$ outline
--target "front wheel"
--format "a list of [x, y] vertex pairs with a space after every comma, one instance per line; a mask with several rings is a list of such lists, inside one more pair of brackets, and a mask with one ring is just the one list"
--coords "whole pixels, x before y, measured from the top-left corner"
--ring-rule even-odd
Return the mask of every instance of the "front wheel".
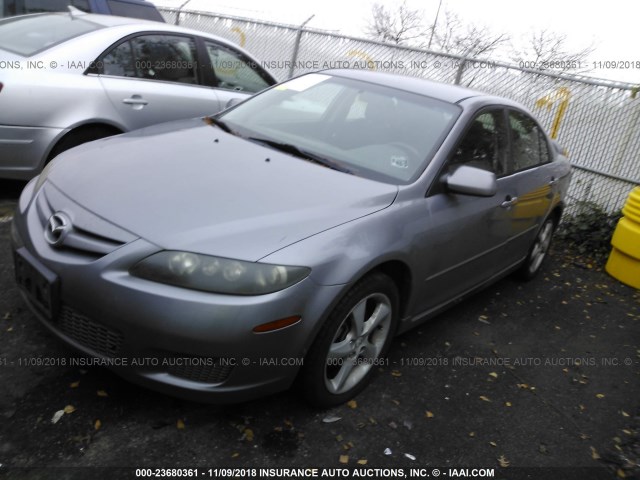
[[547, 256], [555, 229], [555, 222], [552, 218], [548, 218], [544, 223], [540, 229], [526, 259], [518, 272], [520, 277], [525, 280], [529, 280], [535, 277], [539, 271], [546, 256]]
[[356, 395], [365, 388], [375, 369], [380, 363], [388, 348], [396, 328], [399, 302], [397, 288], [389, 277], [379, 272], [365, 278], [355, 285], [337, 305], [330, 315], [305, 359], [305, 364], [299, 379], [305, 396], [310, 403], [319, 407], [329, 407], [343, 403]]

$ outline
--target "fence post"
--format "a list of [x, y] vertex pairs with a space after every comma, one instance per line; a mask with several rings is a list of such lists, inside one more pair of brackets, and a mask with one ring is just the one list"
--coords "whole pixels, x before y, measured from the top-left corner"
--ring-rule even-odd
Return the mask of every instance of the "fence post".
[[305, 25], [315, 17], [315, 14], [313, 14], [305, 21], [298, 27], [291, 63], [289, 71], [288, 78], [292, 78], [294, 74], [296, 60], [297, 61], [301, 39], [303, 29]]
[[175, 22], [175, 25], [179, 25], [180, 23], [180, 18], [182, 11], [182, 9], [192, 0], [187, 0], [183, 3], [182, 3], [178, 9]]

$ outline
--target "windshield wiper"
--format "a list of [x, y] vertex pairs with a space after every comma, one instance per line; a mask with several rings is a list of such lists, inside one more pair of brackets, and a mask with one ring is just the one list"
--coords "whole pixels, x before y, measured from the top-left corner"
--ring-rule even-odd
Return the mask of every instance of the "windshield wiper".
[[288, 153], [320, 165], [345, 173], [352, 174], [354, 173], [352, 171], [331, 160], [301, 148], [295, 145], [276, 141], [264, 138], [254, 137], [247, 137], [248, 140], [263, 144], [271, 147], [286, 153]]
[[226, 132], [237, 136], [237, 133], [228, 126], [227, 123], [214, 116], [206, 116], [204, 117], [203, 118], [204, 122], [210, 125], [214, 125]]

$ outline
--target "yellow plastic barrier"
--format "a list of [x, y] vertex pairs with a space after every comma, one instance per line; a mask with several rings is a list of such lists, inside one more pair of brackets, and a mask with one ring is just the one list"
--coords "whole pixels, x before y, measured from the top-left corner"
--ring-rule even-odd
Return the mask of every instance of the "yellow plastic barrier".
[[611, 241], [613, 248], [605, 268], [608, 273], [615, 278], [628, 285], [640, 290], [640, 187], [637, 187], [632, 190], [626, 203], [622, 210], [623, 216], [619, 221]]

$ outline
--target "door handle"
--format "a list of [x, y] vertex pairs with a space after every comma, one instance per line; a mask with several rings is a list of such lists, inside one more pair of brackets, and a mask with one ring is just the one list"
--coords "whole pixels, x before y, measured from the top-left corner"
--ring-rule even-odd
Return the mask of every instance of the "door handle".
[[518, 198], [516, 197], [507, 196], [500, 206], [503, 208], [509, 208], [513, 206], [518, 203]]
[[548, 183], [549, 186], [551, 186], [555, 185], [558, 181], [555, 177], [551, 177], [551, 179]]
[[140, 96], [138, 95], [133, 95], [132, 97], [128, 98], [122, 100], [122, 103], [129, 105], [138, 105], [143, 106], [148, 104], [148, 101], [147, 101]]

